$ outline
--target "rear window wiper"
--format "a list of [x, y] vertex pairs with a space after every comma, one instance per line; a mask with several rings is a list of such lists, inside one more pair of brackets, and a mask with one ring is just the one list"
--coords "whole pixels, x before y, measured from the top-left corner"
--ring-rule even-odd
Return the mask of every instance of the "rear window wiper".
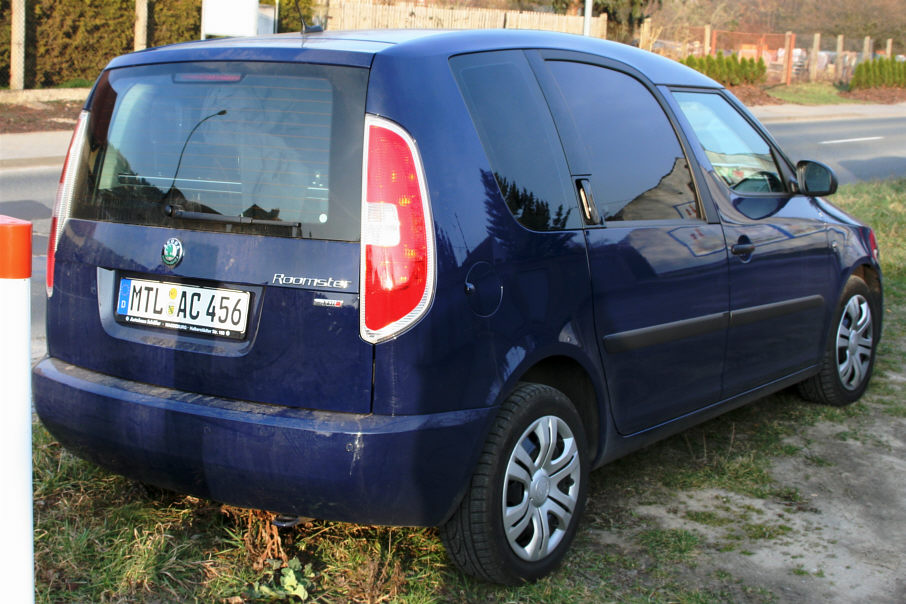
[[217, 214], [206, 212], [188, 211], [177, 205], [169, 204], [164, 207], [164, 212], [168, 217], [183, 219], [235, 224], [277, 226], [301, 229], [303, 223], [277, 220], [259, 219], [243, 216], [236, 216]]

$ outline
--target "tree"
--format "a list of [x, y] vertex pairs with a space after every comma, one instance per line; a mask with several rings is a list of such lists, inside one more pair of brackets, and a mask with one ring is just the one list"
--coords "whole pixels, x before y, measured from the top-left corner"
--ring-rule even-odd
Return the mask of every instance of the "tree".
[[598, 14], [607, 14], [608, 22], [627, 29], [631, 33], [643, 23], [646, 17], [649, 17], [654, 10], [662, 6], [662, 0], [595, 0], [594, 5], [594, 11]]
[[[593, 15], [598, 16], [606, 13], [608, 20], [608, 37], [624, 41], [629, 41], [637, 29], [654, 11], [662, 6], [664, 0], [594, 0], [593, 5]], [[563, 14], [574, 12], [581, 14], [585, 3], [581, 0], [551, 0], [551, 6], [556, 13]]]

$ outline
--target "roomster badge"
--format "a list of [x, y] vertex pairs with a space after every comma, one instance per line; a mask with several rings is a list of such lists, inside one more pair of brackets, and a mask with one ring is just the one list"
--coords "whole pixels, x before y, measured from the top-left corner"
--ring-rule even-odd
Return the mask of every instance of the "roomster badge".
[[184, 252], [182, 242], [176, 238], [169, 238], [162, 248], [161, 257], [164, 264], [169, 267], [175, 267], [182, 260]]

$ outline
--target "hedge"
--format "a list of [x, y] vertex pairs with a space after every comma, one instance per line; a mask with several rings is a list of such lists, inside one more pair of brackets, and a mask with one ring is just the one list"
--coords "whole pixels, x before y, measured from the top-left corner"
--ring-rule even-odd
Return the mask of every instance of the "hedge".
[[742, 84], [754, 85], [764, 83], [766, 75], [766, 65], [761, 57], [757, 60], [750, 58], [739, 58], [735, 53], [725, 57], [721, 51], [715, 56], [708, 55], [703, 57], [690, 56], [681, 62], [726, 86], [736, 86]]
[[892, 58], [878, 58], [858, 63], [849, 86], [851, 90], [884, 87], [906, 87], [906, 62], [899, 62]]
[[[26, 58], [25, 83], [27, 88], [57, 86], [77, 80], [93, 82], [102, 68], [115, 56], [132, 51], [134, 44], [134, 26], [135, 0], [27, 0], [26, 5]], [[154, 46], [199, 39], [202, 0], [148, 0], [148, 45]], [[10, 74], [11, 0], [0, 0], [0, 82], [3, 87], [8, 86]], [[278, 31], [299, 31], [300, 24], [293, 0], [283, 0]], [[299, 4], [306, 16], [310, 15], [311, 0], [301, 0]], [[274, 0], [263, 0], [272, 5]]]

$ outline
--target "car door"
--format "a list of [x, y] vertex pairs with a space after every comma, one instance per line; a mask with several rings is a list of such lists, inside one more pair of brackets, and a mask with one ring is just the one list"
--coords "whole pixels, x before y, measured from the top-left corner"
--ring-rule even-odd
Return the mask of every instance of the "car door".
[[724, 397], [731, 397], [772, 381], [793, 375], [815, 364], [820, 356], [827, 310], [832, 304], [830, 251], [827, 242], [826, 222], [814, 199], [791, 192], [791, 168], [769, 141], [722, 93], [684, 90], [672, 93], [694, 132], [710, 165], [711, 189], [718, 206], [729, 249], [730, 315], [724, 382]]
[[592, 59], [583, 62], [548, 53], [535, 63], [558, 124], [578, 191], [596, 215], [587, 215], [586, 241], [593, 294], [595, 323], [616, 426], [622, 434], [636, 433], [720, 401], [728, 305], [727, 256], [722, 228], [713, 214], [710, 218], [698, 194], [693, 173], [672, 122], [653, 89], [634, 76]]

